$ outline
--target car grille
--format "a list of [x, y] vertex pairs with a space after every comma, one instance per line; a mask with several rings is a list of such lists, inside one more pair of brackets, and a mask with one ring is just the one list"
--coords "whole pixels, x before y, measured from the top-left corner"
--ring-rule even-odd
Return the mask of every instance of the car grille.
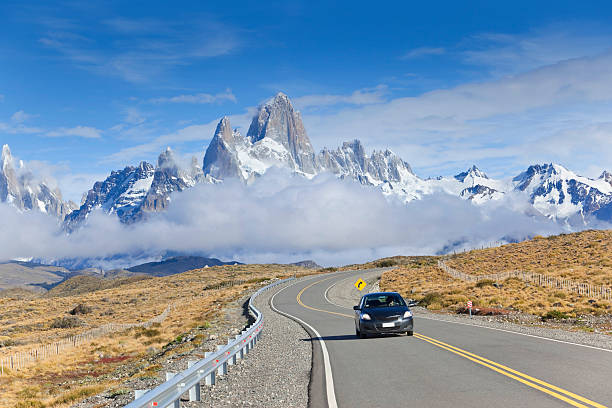
[[378, 318], [376, 318], [377, 321], [384, 322], [390, 322], [398, 320], [400, 317], [400, 315], [395, 315], [391, 316], [387, 316]]

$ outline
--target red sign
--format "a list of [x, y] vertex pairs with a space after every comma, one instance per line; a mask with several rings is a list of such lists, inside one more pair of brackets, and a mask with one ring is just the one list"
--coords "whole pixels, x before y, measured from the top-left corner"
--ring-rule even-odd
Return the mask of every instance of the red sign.
[[473, 301], [468, 301], [467, 303], [467, 307], [471, 309], [473, 305], [472, 302]]

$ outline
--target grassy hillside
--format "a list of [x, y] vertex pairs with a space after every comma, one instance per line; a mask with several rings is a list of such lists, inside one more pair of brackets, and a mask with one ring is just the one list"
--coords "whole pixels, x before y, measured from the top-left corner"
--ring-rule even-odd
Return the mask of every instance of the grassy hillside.
[[[89, 281], [91, 277], [79, 277], [74, 288], [69, 281], [56, 289], [61, 296], [49, 296], [23, 300], [20, 296], [0, 298], [0, 339], [11, 347], [0, 347], [0, 355], [4, 355], [61, 339], [110, 322], [121, 323], [144, 322], [162, 313], [169, 303], [175, 306], [168, 318], [158, 326], [146, 330], [132, 329], [97, 338], [58, 357], [52, 357], [28, 369], [0, 377], [0, 407], [43, 406], [63, 406], [98, 391], [111, 388], [118, 383], [111, 373], [119, 366], [142, 361], [146, 365], [147, 358], [174, 343], [173, 353], [200, 344], [208, 333], [223, 325], [227, 317], [224, 308], [244, 296], [269, 279], [314, 272], [302, 268], [283, 265], [237, 265], [201, 269], [166, 277], [143, 279], [129, 282], [130, 277], [118, 286], [104, 289], [96, 288], [96, 282]], [[71, 328], [54, 328], [54, 322], [65, 317], [77, 318], [81, 325]], [[181, 334], [195, 329], [199, 336], [189, 343], [175, 342]], [[222, 284], [239, 280], [246, 282], [243, 284], [229, 287]], [[71, 316], [70, 313], [79, 304], [84, 312]], [[35, 402], [30, 405], [18, 404], [26, 398]], [[84, 288], [101, 289], [80, 294]], [[22, 393], [28, 389], [28, 396]]]
[[604, 285], [612, 287], [612, 230], [596, 231], [591, 230], [578, 233], [552, 236], [546, 238], [538, 237], [528, 241], [464, 253], [453, 256], [447, 261], [448, 265], [463, 272], [477, 274], [485, 274], [516, 270], [545, 274], [588, 282], [597, 285]]
[[[492, 281], [469, 283], [453, 278], [437, 267], [437, 262], [442, 257], [396, 257], [374, 262], [370, 265], [398, 264], [394, 270], [384, 273], [381, 280], [381, 289], [386, 290], [397, 290], [407, 297], [419, 300], [429, 309], [453, 312], [464, 306], [467, 300], [473, 300], [474, 306], [523, 312], [539, 316], [575, 317], [586, 315], [612, 315], [612, 302], [606, 301], [555, 289], [541, 287], [513, 278], [498, 283], [502, 287], [495, 287]], [[581, 233], [560, 235], [547, 238], [537, 237], [529, 241], [455, 255], [446, 260], [448, 265], [463, 272], [474, 274], [487, 274], [513, 270], [521, 270], [572, 279], [587, 283], [612, 286], [612, 231], [586, 231]]]

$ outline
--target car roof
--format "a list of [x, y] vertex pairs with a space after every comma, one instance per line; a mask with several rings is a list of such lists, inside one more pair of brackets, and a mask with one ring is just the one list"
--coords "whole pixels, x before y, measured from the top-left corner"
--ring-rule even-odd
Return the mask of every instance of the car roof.
[[371, 292], [373, 293], [369, 293], [362, 296], [364, 297], [368, 296], [385, 295], [389, 295], [393, 294], [395, 295], [399, 295], [399, 293], [397, 292]]

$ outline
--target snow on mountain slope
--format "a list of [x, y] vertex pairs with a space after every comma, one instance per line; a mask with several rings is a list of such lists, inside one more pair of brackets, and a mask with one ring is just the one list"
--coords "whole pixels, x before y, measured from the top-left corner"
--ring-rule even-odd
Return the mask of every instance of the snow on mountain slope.
[[548, 217], [558, 219], [565, 219], [578, 215], [582, 217], [592, 214], [612, 203], [612, 185], [606, 181], [605, 177], [595, 180], [580, 176], [557, 164], [531, 165], [526, 171], [513, 178], [515, 189], [526, 194], [535, 208]]
[[45, 180], [38, 180], [37, 177], [24, 166], [23, 162], [19, 162], [19, 166], [16, 170], [13, 157], [8, 145], [3, 145], [0, 160], [0, 202], [5, 202], [10, 204], [22, 211], [34, 210], [49, 214], [57, 217], [62, 218], [68, 214], [76, 208], [76, 204], [69, 202], [64, 202], [60, 190], [56, 188], [52, 188]]
[[295, 111], [287, 95], [280, 93], [260, 107], [253, 119], [246, 136], [242, 135], [238, 130], [232, 130], [229, 118], [225, 117], [219, 122], [213, 138], [205, 154], [203, 165], [204, 174], [219, 180], [227, 178], [239, 178], [250, 183], [258, 176], [263, 174], [271, 167], [283, 167], [311, 178], [317, 173], [312, 146], [304, 128], [299, 112]]
[[98, 208], [109, 214], [116, 214], [122, 222], [127, 223], [137, 221], [143, 218], [147, 212], [154, 212], [164, 210], [170, 201], [170, 195], [176, 191], [181, 191], [193, 186], [204, 179], [203, 174], [196, 161], [192, 161], [191, 168], [184, 170], [178, 165], [172, 151], [168, 148], [160, 154], [156, 167], [146, 162], [141, 162], [138, 167], [129, 166], [120, 171], [113, 171], [107, 179], [101, 182], [96, 182], [91, 190], [89, 190], [80, 208], [66, 217], [64, 223], [68, 230], [72, 230], [78, 227], [88, 216], [92, 211]]

